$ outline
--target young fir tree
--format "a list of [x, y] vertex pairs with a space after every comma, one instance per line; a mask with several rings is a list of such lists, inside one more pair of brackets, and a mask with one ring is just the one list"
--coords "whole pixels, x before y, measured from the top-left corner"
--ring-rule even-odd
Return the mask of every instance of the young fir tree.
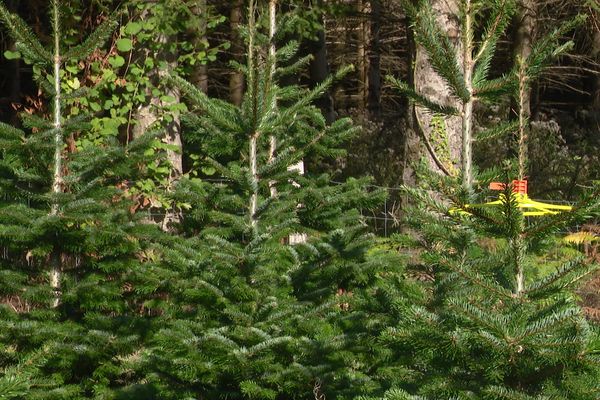
[[[241, 106], [207, 97], [202, 91], [182, 79], [172, 78], [193, 105], [192, 111], [185, 119], [185, 137], [197, 150], [195, 155], [206, 172], [213, 175], [180, 181], [178, 197], [192, 205], [180, 227], [190, 239], [163, 251], [172, 269], [187, 277], [173, 285], [172, 309], [165, 317], [164, 327], [153, 338], [154, 344], [141, 366], [147, 371], [147, 382], [158, 391], [157, 399], [216, 397], [267, 399], [320, 396], [350, 398], [369, 387], [366, 343], [356, 340], [367, 331], [362, 326], [368, 321], [355, 311], [355, 300], [376, 278], [384, 264], [382, 259], [368, 256], [369, 241], [358, 210], [372, 207], [381, 201], [382, 192], [366, 193], [363, 180], [352, 180], [340, 185], [332, 185], [330, 175], [302, 175], [288, 169], [305, 156], [335, 156], [340, 151], [338, 145], [355, 131], [348, 120], [339, 120], [328, 127], [320, 112], [312, 103], [322, 94], [334, 78], [311, 90], [296, 86], [281, 86], [277, 83], [282, 76], [293, 74], [306, 65], [307, 58], [289, 65], [299, 45], [291, 41], [275, 51], [269, 51], [269, 35], [264, 35], [256, 28], [255, 12], [251, 6], [249, 27], [245, 32], [248, 43], [248, 60], [246, 66], [238, 66], [246, 75], [247, 89]], [[290, 234], [306, 233], [306, 242], [287, 246]], [[273, 151], [273, 138], [278, 147]]]
[[139, 175], [144, 153], [150, 139], [146, 137], [125, 147], [116, 142], [102, 147], [70, 148], [65, 145], [66, 137], [85, 134], [89, 116], [67, 117], [64, 111], [68, 102], [85, 94], [85, 88], [66, 94], [62, 68], [67, 60], [83, 60], [109, 37], [115, 25], [111, 19], [105, 22], [78, 46], [67, 49], [61, 47], [61, 6], [58, 0], [49, 3], [52, 26], [52, 42], [47, 49], [19, 16], [10, 13], [0, 2], [0, 18], [16, 43], [16, 48], [27, 62], [34, 65], [39, 85], [49, 100], [50, 115], [22, 114], [24, 130], [0, 123], [0, 246], [2, 252], [0, 262], [0, 399], [58, 399], [105, 398], [135, 380], [126, 366], [128, 358], [135, 357], [148, 325], [148, 316], [154, 312], [144, 301], [152, 296], [160, 284], [161, 268], [151, 262], [143, 263], [157, 229], [137, 222], [129, 210], [130, 203], [120, 184]]
[[409, 211], [409, 223], [418, 227], [422, 236], [411, 244], [421, 249], [420, 266], [433, 278], [430, 299], [422, 305], [404, 307], [398, 315], [397, 326], [390, 327], [381, 337], [382, 342], [400, 362], [411, 366], [411, 371], [405, 375], [411, 379], [399, 379], [395, 387], [385, 394], [386, 399], [595, 399], [600, 395], [600, 361], [598, 350], [600, 343], [599, 329], [586, 321], [572, 290], [580, 279], [599, 267], [581, 257], [568, 261], [547, 276], [539, 277], [540, 257], [554, 242], [548, 239], [558, 232], [599, 212], [600, 202], [598, 188], [570, 212], [541, 218], [529, 223], [525, 218], [510, 185], [501, 195], [502, 205], [494, 207], [467, 205], [456, 193], [455, 182], [440, 177], [441, 184], [436, 187], [442, 198], [433, 198], [428, 192], [418, 189], [406, 189], [420, 204]]
[[[397, 315], [397, 323], [381, 335], [382, 342], [399, 362], [412, 367], [385, 395], [387, 399], [596, 399], [599, 395], [600, 358], [598, 352], [600, 341], [598, 329], [585, 320], [572, 291], [577, 282], [598, 267], [581, 258], [570, 260], [547, 276], [539, 277], [541, 255], [548, 251], [553, 242], [551, 238], [559, 232], [600, 212], [599, 187], [569, 212], [528, 220], [524, 216], [512, 187], [508, 184], [500, 196], [501, 204], [496, 206], [484, 205], [487, 193], [474, 195], [456, 182], [454, 178], [437, 176], [429, 179], [431, 187], [404, 189], [414, 200], [414, 206], [406, 213], [409, 224], [420, 233], [409, 240], [410, 246], [419, 250], [418, 268], [432, 279], [430, 298], [420, 306], [405, 305]], [[572, 24], [559, 28], [551, 35], [538, 42], [528, 60], [518, 60], [513, 71], [501, 80], [506, 83], [497, 88], [517, 96], [521, 103], [526, 88], [553, 55], [559, 54], [571, 44], [556, 45], [562, 33], [572, 28]], [[521, 113], [516, 127], [519, 152], [518, 172], [507, 176], [524, 178], [526, 161], [526, 120]], [[479, 184], [490, 181], [481, 175]]]

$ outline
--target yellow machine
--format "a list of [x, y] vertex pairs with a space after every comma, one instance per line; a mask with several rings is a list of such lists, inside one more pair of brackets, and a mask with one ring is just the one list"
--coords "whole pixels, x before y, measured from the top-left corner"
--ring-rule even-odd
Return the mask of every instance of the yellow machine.
[[[546, 203], [530, 199], [527, 193], [527, 180], [514, 180], [511, 185], [512, 190], [515, 195], [518, 206], [522, 211], [524, 216], [540, 216], [557, 214], [561, 212], [572, 210], [572, 206]], [[459, 210], [454, 209], [450, 212], [461, 212], [468, 213], [468, 208], [473, 207], [492, 207], [502, 205], [504, 194], [501, 194], [497, 200], [481, 204], [466, 205], [465, 209]], [[490, 189], [495, 190], [505, 190], [505, 184], [496, 182], [490, 183]]]

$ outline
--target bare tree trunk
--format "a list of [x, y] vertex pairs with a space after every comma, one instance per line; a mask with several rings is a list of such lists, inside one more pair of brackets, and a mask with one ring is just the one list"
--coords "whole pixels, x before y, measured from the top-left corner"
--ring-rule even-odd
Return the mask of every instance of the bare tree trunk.
[[[191, 8], [192, 12], [200, 18], [200, 23], [197, 29], [192, 32], [193, 37], [192, 41], [196, 49], [200, 49], [204, 47], [206, 42], [207, 36], [206, 37], [208, 15], [207, 0], [196, 0], [196, 1]], [[206, 94], [208, 91], [208, 68], [207, 64], [197, 63], [192, 70], [189, 81]]]
[[[536, 19], [537, 11], [536, 0], [520, 0], [518, 13], [516, 17], [516, 27], [513, 44], [514, 48], [513, 53], [515, 59], [519, 58], [523, 60], [527, 59], [531, 53], [536, 29]], [[525, 93], [525, 96], [523, 101], [524, 107], [524, 111], [527, 118], [531, 115], [531, 93]]]
[[[463, 144], [463, 119], [459, 116], [437, 116], [420, 106], [415, 106], [416, 121], [421, 132], [421, 138], [423, 142], [430, 150], [428, 154], [429, 164], [433, 170], [441, 173], [445, 171], [455, 174], [462, 158]], [[436, 99], [439, 103], [452, 106], [460, 110], [462, 107], [460, 103], [451, 93], [444, 81], [433, 69], [424, 50], [418, 45], [416, 49], [414, 76], [414, 86], [417, 92], [422, 94], [426, 97]], [[460, 40], [460, 28], [458, 19], [459, 9], [459, 0], [432, 0], [431, 4], [436, 15], [436, 19], [441, 28], [446, 32], [457, 48], [461, 65], [463, 60], [462, 44]], [[437, 154], [437, 161], [433, 154]]]
[[[239, 30], [243, 17], [243, 10], [244, 0], [234, 0], [231, 8], [230, 17], [231, 43], [231, 48], [233, 56], [236, 61], [241, 62], [244, 54], [244, 48], [243, 41], [240, 35]], [[230, 77], [229, 85], [230, 93], [230, 101], [236, 105], [240, 105], [243, 99], [244, 87], [244, 75], [239, 71], [233, 71]]]
[[380, 38], [381, 16], [382, 7], [381, 0], [371, 0], [371, 16], [370, 33], [371, 39], [368, 59], [369, 63], [368, 68], [368, 106], [370, 117], [379, 118], [381, 114], [381, 76], [380, 63], [381, 59], [380, 48]]
[[[597, 13], [594, 36], [593, 35], [592, 52], [592, 56], [596, 61], [599, 66], [600, 64], [600, 13]], [[594, 78], [594, 86], [592, 94], [592, 105], [594, 113], [597, 117], [600, 113], [600, 71], [596, 71], [596, 74]], [[600, 117], [597, 118], [600, 120]]]
[[256, 99], [258, 95], [257, 68], [258, 69], [254, 46], [256, 23], [255, 19], [254, 0], [250, 0], [249, 19], [249, 34], [247, 50], [247, 59], [248, 79], [254, 98], [252, 103], [253, 111], [253, 131], [249, 138], [248, 160], [249, 164], [249, 169], [252, 179], [251, 190], [248, 211], [249, 223], [255, 235], [257, 232], [257, 225], [258, 221], [256, 215], [258, 203], [258, 197], [260, 177], [258, 174], [258, 166], [257, 162], [258, 154], [258, 140], [261, 134], [258, 128], [258, 104]]
[[363, 118], [365, 114], [366, 104], [368, 93], [368, 64], [366, 48], [366, 44], [369, 39], [368, 26], [365, 22], [365, 15], [367, 14], [368, 6], [368, 0], [358, 0], [357, 5], [357, 9], [359, 21], [358, 32], [357, 55], [358, 83], [357, 103], [358, 105], [359, 117]]
[[[403, 164], [402, 181], [404, 185], [413, 186], [416, 184], [416, 174], [413, 166], [417, 164], [423, 155], [425, 155], [424, 146], [421, 145], [415, 119], [415, 108], [411, 102], [407, 101], [405, 112], [406, 118], [404, 137], [404, 145]], [[407, 58], [406, 62], [408, 67], [407, 82], [410, 86], [414, 87], [415, 70], [414, 72], [416, 52], [416, 45], [410, 19], [407, 17], [405, 20], [405, 27], [407, 34]], [[407, 197], [403, 199], [403, 207], [408, 204], [409, 199]]]
[[[269, 77], [270, 86], [274, 84], [276, 68], [276, 46], [275, 42], [276, 24], [277, 4], [277, 0], [269, 0], [269, 38], [270, 42], [269, 47], [269, 58], [271, 65]], [[271, 135], [269, 139], [270, 143], [269, 148], [268, 162], [272, 163], [275, 159], [277, 148], [277, 139], [275, 136]], [[276, 182], [272, 180], [269, 183], [270, 194], [274, 198], [277, 194]], [[277, 107], [276, 103], [273, 107]]]
[[[20, 102], [22, 93], [21, 82], [21, 59], [17, 58], [9, 62], [12, 67], [10, 85], [9, 100], [9, 104], [17, 104]], [[18, 13], [18, 1], [14, 0], [10, 0], [7, 4], [9, 10], [14, 13]], [[16, 113], [12, 113], [11, 120], [11, 124], [16, 125], [19, 123], [18, 114]], [[10, 44], [10, 51], [16, 51], [16, 46], [14, 42]]]
[[473, 121], [474, 116], [473, 111], [474, 99], [472, 95], [473, 90], [472, 85], [472, 80], [474, 64], [473, 59], [473, 21], [471, 21], [471, 0], [464, 0], [463, 3], [465, 18], [464, 31], [461, 36], [462, 42], [463, 57], [462, 61], [465, 84], [470, 98], [463, 104], [462, 123], [462, 150], [461, 159], [463, 179], [463, 185], [466, 190], [471, 191], [473, 182], [472, 169], [472, 161]]
[[[179, 116], [173, 115], [171, 121], [164, 125], [164, 130], [165, 134], [162, 140], [167, 144], [176, 146], [177, 151], [171, 150], [167, 150], [167, 159], [170, 164], [170, 169], [168, 181], [168, 186], [173, 185], [183, 173], [181, 128]], [[164, 123], [156, 111], [166, 106], [160, 98], [153, 96], [149, 89], [145, 96], [149, 99], [149, 103], [141, 106], [135, 111], [136, 124], [131, 131], [134, 138], [139, 137], [149, 131], [149, 129], [159, 123]], [[150, 72], [153, 83], [157, 86], [161, 86], [161, 82], [165, 80], [166, 74], [176, 66], [177, 55], [172, 53], [160, 52], [162, 54], [151, 54], [149, 50], [145, 49], [138, 57], [143, 59], [151, 57], [167, 61], [167, 69], [162, 69], [156, 68]], [[180, 215], [175, 210], [167, 210], [164, 217], [160, 223], [163, 230], [169, 230], [173, 223], [177, 223], [180, 219]], [[167, 86], [162, 87], [164, 94], [178, 102], [180, 98], [179, 88]], [[160, 33], [155, 40], [163, 45], [164, 49], [168, 43], [175, 38]]]
[[[309, 43], [309, 50], [313, 57], [310, 64], [310, 80], [313, 87], [324, 81], [329, 75], [330, 71], [329, 67], [325, 35], [325, 27], [324, 30], [317, 32], [317, 40]], [[333, 123], [335, 119], [334, 101], [329, 89], [316, 103], [325, 116], [327, 123]]]
[[254, 188], [250, 198], [249, 211], [249, 221], [252, 228], [256, 230], [257, 223], [256, 214], [258, 203], [258, 186], [260, 178], [258, 174], [257, 157], [257, 146], [259, 135], [258, 131], [250, 137], [249, 146], [249, 156], [250, 172], [253, 180], [253, 184]]
[[[513, 56], [517, 64], [521, 65], [521, 69], [525, 67], [524, 63], [531, 54], [536, 28], [536, 20], [537, 8], [535, 0], [520, 0], [518, 13], [516, 17], [516, 26], [514, 35], [513, 50]], [[531, 116], [531, 86], [526, 81], [526, 77], [521, 74], [519, 85], [519, 95], [512, 105], [513, 112], [519, 120], [519, 130], [515, 141], [516, 149], [514, 149], [514, 153], [518, 154], [519, 162], [519, 179], [525, 179], [525, 160], [527, 152], [527, 133], [529, 124], [528, 121]]]

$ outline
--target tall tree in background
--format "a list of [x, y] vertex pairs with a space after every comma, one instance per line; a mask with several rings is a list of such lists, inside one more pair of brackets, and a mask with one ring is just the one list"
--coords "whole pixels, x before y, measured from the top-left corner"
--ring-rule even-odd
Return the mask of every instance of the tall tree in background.
[[[240, 28], [243, 22], [244, 8], [245, 0], [235, 0], [232, 4], [229, 21], [230, 21], [231, 46], [234, 62], [242, 63], [244, 48], [244, 43], [241, 35]], [[238, 70], [233, 70], [229, 80], [229, 85], [230, 99], [233, 104], [241, 104], [244, 91], [244, 76], [242, 72]]]
[[[208, 40], [207, 35], [209, 16], [208, 5], [206, 0], [197, 0], [191, 5], [190, 9], [198, 19], [198, 26], [188, 28], [188, 31], [192, 36], [192, 41], [193, 47], [197, 49], [206, 48]], [[193, 67], [192, 72], [190, 75], [190, 82], [207, 94], [208, 91], [208, 66], [206, 62], [197, 62]]]
[[[536, 12], [536, 2], [531, 0], [520, 0], [518, 3], [518, 11], [515, 20], [515, 36], [513, 42], [514, 52], [513, 51], [515, 61], [519, 59], [524, 60], [530, 56], [536, 33], [536, 21], [537, 17]], [[519, 107], [528, 119], [531, 115], [530, 92], [526, 93], [522, 105]]]
[[[476, 100], [493, 98], [510, 83], [503, 80], [489, 80], [491, 64], [498, 40], [507, 27], [514, 10], [514, 2], [510, 0], [501, 0], [489, 2], [462, 0], [458, 2], [434, 1], [404, 2], [406, 10], [413, 24], [415, 41], [418, 45], [414, 73], [414, 90], [402, 82], [392, 79], [396, 87], [403, 91], [419, 105], [416, 109], [417, 120], [430, 157], [434, 160], [436, 167], [447, 175], [457, 175], [455, 165], [460, 158], [460, 172], [465, 190], [472, 190], [473, 183], [472, 146], [475, 139], [473, 106]], [[488, 136], [509, 132], [515, 125], [507, 123], [483, 135]], [[479, 41], [474, 41], [477, 26], [482, 26], [482, 35]]]
[[[594, 3], [590, 0], [589, 5], [592, 16], [591, 19], [591, 23], [593, 35], [592, 44], [592, 51], [591, 55], [597, 64], [600, 65], [600, 5]], [[600, 74], [597, 73], [594, 80], [593, 97], [592, 99], [593, 109], [596, 113], [600, 111]]]
[[[134, 17], [139, 18], [142, 22], [151, 19], [158, 25], [154, 28], [159, 34], [141, 41], [135, 49], [139, 53], [136, 57], [138, 64], [143, 65], [152, 59], [154, 64], [149, 70], [147, 74], [150, 84], [144, 88], [146, 101], [135, 109], [134, 120], [134, 126], [132, 132], [134, 139], [160, 126], [164, 131], [163, 142], [170, 148], [166, 150], [169, 167], [169, 172], [166, 184], [167, 190], [171, 190], [174, 184], [183, 172], [181, 128], [179, 116], [173, 113], [165, 114], [168, 103], [178, 103], [180, 95], [177, 89], [170, 88], [164, 85], [166, 75], [177, 67], [178, 51], [178, 25], [175, 21], [177, 13], [170, 7], [168, 3], [160, 0], [155, 0], [134, 8]], [[166, 210], [165, 215], [160, 223], [163, 229], [172, 229], [172, 225], [178, 222], [180, 217], [175, 210]], [[157, 91], [162, 94], [156, 96]]]
[[369, 113], [372, 118], [376, 119], [381, 117], [381, 42], [381, 37], [380, 33], [382, 21], [382, 17], [383, 9], [382, 0], [372, 0], [370, 3], [371, 18], [370, 25], [370, 48], [368, 54], [369, 61], [368, 80], [368, 107]]

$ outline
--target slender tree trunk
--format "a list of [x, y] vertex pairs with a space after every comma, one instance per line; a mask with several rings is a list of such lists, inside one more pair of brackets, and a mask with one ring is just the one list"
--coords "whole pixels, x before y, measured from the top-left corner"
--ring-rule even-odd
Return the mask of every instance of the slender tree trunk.
[[368, 0], [358, 0], [357, 5], [357, 9], [359, 21], [358, 28], [357, 58], [358, 80], [358, 87], [357, 100], [359, 115], [362, 119], [365, 115], [366, 104], [368, 95], [368, 62], [366, 48], [366, 44], [369, 39], [368, 26], [365, 21], [365, 15], [367, 14], [368, 6]]
[[[18, 58], [13, 60], [8, 64], [12, 67], [11, 75], [12, 73], [12, 78], [10, 82], [9, 104], [18, 104], [21, 100], [22, 93], [21, 82], [21, 60]], [[7, 3], [8, 10], [14, 13], [18, 13], [18, 3], [16, 0], [12, 0]], [[11, 124], [16, 125], [19, 123], [18, 114], [14, 112], [11, 118]], [[11, 43], [10, 48], [11, 51], [16, 51], [16, 47], [15, 43]]]
[[[240, 35], [239, 31], [243, 18], [243, 10], [244, 0], [233, 0], [230, 15], [231, 45], [231, 49], [233, 57], [236, 61], [241, 62], [244, 55], [244, 47], [242, 38]], [[244, 90], [244, 74], [238, 71], [233, 71], [230, 77], [229, 85], [230, 93], [230, 101], [236, 105], [240, 105], [242, 101]]]
[[257, 145], [261, 133], [258, 129], [258, 118], [259, 112], [258, 107], [258, 82], [257, 71], [258, 67], [255, 52], [254, 44], [256, 27], [255, 14], [255, 0], [250, 0], [248, 28], [249, 28], [249, 34], [247, 50], [247, 57], [248, 79], [252, 96], [253, 96], [252, 106], [253, 110], [253, 131], [249, 138], [248, 160], [249, 164], [249, 171], [252, 178], [250, 199], [248, 209], [249, 222], [253, 232], [256, 236], [257, 230], [257, 222], [256, 213], [258, 204], [258, 200], [260, 177], [258, 174], [258, 167], [257, 163], [258, 153]]
[[255, 132], [250, 138], [249, 147], [249, 156], [250, 172], [252, 177], [254, 190], [251, 195], [249, 209], [249, 221], [252, 228], [256, 230], [257, 223], [256, 214], [258, 202], [258, 186], [260, 178], [258, 174], [257, 157], [257, 144], [259, 136], [259, 132]]
[[[161, 121], [161, 117], [156, 111], [166, 106], [160, 98], [153, 96], [149, 88], [146, 96], [149, 100], [148, 104], [140, 106], [135, 113], [135, 119], [137, 123], [133, 128], [132, 133], [134, 138], [139, 137], [149, 131], [149, 129], [159, 123], [163, 123], [165, 133], [162, 140], [167, 144], [176, 146], [177, 151], [171, 150], [167, 150], [167, 159], [170, 164], [170, 170], [168, 180], [169, 187], [175, 184], [182, 174], [183, 169], [181, 129], [180, 120], [177, 115], [172, 115], [172, 120], [169, 122]], [[150, 72], [153, 83], [157, 87], [161, 86], [164, 94], [174, 99], [175, 102], [179, 102], [180, 96], [179, 88], [162, 85], [169, 71], [174, 69], [176, 65], [177, 55], [173, 53], [169, 53], [165, 51], [160, 51], [159, 54], [152, 54], [149, 50], [144, 49], [142, 54], [137, 57], [143, 59], [150, 57], [166, 61], [167, 65], [166, 69], [157, 68]], [[164, 217], [160, 223], [163, 230], [167, 230], [171, 229], [172, 224], [177, 223], [180, 219], [178, 212], [171, 210], [167, 210]], [[163, 48], [167, 48], [167, 45], [175, 38], [162, 34], [158, 34], [156, 40]]]
[[[513, 42], [514, 49], [513, 54], [515, 60], [519, 59], [526, 60], [531, 53], [536, 29], [536, 19], [537, 11], [536, 0], [519, 0], [519, 9], [515, 20], [516, 26]], [[525, 95], [523, 102], [524, 112], [527, 118], [529, 118], [531, 111], [531, 94], [529, 90]]]
[[[328, 61], [328, 57], [325, 36], [325, 30], [317, 31], [317, 40], [309, 42], [309, 51], [313, 56], [309, 68], [311, 84], [313, 87], [322, 82], [329, 76], [330, 72]], [[327, 123], [333, 123], [335, 119], [334, 101], [329, 89], [316, 103], [325, 116]]]
[[[406, 128], [404, 134], [404, 145], [403, 166], [402, 181], [404, 185], [411, 186], [417, 185], [414, 167], [426, 152], [420, 141], [415, 119], [415, 108], [411, 101], [407, 101], [404, 112], [406, 116]], [[406, 63], [408, 67], [407, 82], [410, 86], [414, 87], [415, 69], [414, 71], [416, 52], [416, 45], [410, 19], [406, 17], [404, 24], [407, 33], [407, 56]], [[409, 199], [407, 195], [403, 200], [403, 207], [408, 204]]]
[[[64, 145], [63, 138], [63, 130], [61, 118], [61, 91], [60, 68], [62, 63], [60, 49], [60, 33], [58, 4], [56, 0], [52, 2], [53, 18], [54, 56], [53, 75], [55, 96], [54, 97], [54, 111], [53, 109], [55, 135], [54, 136], [54, 165], [52, 189], [52, 193], [56, 196], [63, 191], [63, 178], [62, 153]], [[61, 271], [61, 255], [59, 249], [54, 248], [51, 257], [52, 268], [50, 274], [50, 284], [55, 294], [52, 304], [55, 309], [60, 303]], [[59, 210], [58, 200], [54, 198], [51, 208], [50, 214], [54, 216], [58, 214]]]
[[461, 34], [463, 55], [463, 72], [469, 98], [463, 105], [462, 122], [462, 150], [461, 159], [462, 163], [463, 183], [464, 188], [469, 191], [472, 189], [473, 180], [472, 171], [472, 146], [473, 136], [472, 132], [473, 126], [473, 110], [474, 100], [472, 94], [473, 57], [472, 51], [473, 47], [472, 39], [474, 35], [473, 28], [473, 21], [471, 21], [471, 0], [464, 0], [463, 4], [465, 16], [464, 32]]
[[380, 63], [381, 59], [380, 48], [380, 32], [381, 22], [382, 0], [371, 0], [371, 14], [370, 35], [371, 39], [369, 55], [368, 82], [368, 105], [369, 113], [372, 118], [379, 118], [381, 115], [381, 76]]
[[519, 102], [518, 116], [519, 124], [517, 141], [518, 151], [518, 179], [522, 180], [526, 179], [528, 148], [527, 144], [528, 134], [528, 114], [530, 110], [529, 106], [530, 94], [530, 89], [526, 73], [527, 66], [524, 59], [519, 59], [519, 81], [518, 104]]
[[[594, 113], [600, 122], [600, 73], [598, 70], [594, 78], [594, 85], [592, 95], [592, 105]], [[592, 49], [592, 56], [596, 61], [597, 64], [600, 65], [600, 13], [597, 14], [598, 24], [595, 25], [595, 30], [593, 38]]]
[[[199, 16], [200, 22], [198, 28], [191, 32], [193, 38], [192, 41], [195, 49], [204, 49], [207, 38], [206, 34], [207, 32], [208, 10], [206, 0], [196, 0], [191, 9], [194, 14]], [[206, 94], [208, 91], [208, 68], [207, 64], [196, 63], [192, 71], [190, 77], [190, 82]]]
[[[422, 141], [429, 150], [427, 157], [432, 170], [442, 173], [444, 170], [455, 175], [462, 158], [463, 144], [463, 121], [460, 116], [444, 117], [434, 115], [425, 108], [417, 105], [415, 111], [416, 120], [421, 133]], [[460, 103], [451, 93], [444, 81], [433, 69], [424, 50], [418, 45], [416, 49], [414, 75], [414, 86], [417, 91], [429, 98], [435, 99], [442, 104], [450, 105], [460, 110], [462, 108]], [[459, 61], [462, 65], [462, 44], [460, 40], [460, 27], [458, 22], [459, 0], [432, 0], [431, 4], [436, 16], [437, 22], [448, 35], [458, 49]], [[437, 154], [437, 159], [433, 154]]]
[[[536, 20], [537, 8], [535, 0], [520, 0], [518, 13], [516, 17], [516, 21], [513, 46], [513, 56], [517, 64], [524, 68], [526, 60], [531, 54], [536, 28]], [[529, 120], [531, 116], [531, 87], [523, 73], [521, 73], [519, 85], [519, 93], [512, 106], [513, 112], [519, 120], [519, 128], [515, 142], [516, 149], [512, 150], [518, 156], [519, 162], [519, 179], [525, 179], [526, 175], [526, 170], [525, 161], [527, 153], [527, 134], [529, 127]]]

